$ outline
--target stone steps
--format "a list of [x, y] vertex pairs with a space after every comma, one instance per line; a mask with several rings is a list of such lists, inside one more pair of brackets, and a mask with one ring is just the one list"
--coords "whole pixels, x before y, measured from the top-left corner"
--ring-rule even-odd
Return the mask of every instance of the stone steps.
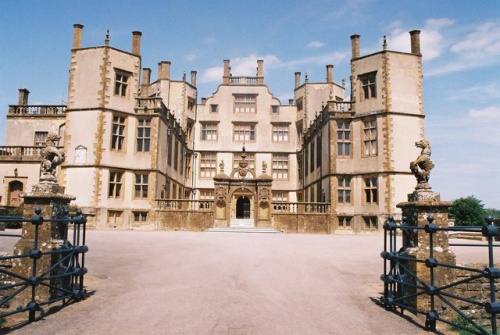
[[272, 228], [258, 227], [238, 227], [232, 226], [230, 227], [216, 227], [205, 230], [205, 232], [222, 232], [241, 233], [278, 233], [280, 232]]

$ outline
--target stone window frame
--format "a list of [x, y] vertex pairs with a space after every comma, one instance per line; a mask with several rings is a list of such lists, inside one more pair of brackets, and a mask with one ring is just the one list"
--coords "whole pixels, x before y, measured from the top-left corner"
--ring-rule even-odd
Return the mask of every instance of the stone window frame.
[[233, 125], [233, 135], [232, 137], [234, 142], [255, 142], [256, 140], [256, 125], [257, 123], [234, 122]]
[[377, 216], [371, 216], [367, 215], [369, 216], [363, 216], [363, 230], [377, 230], [378, 228], [378, 220]]
[[135, 173], [134, 175], [135, 179], [134, 188], [134, 199], [148, 199], [149, 191], [149, 173]]
[[112, 117], [111, 143], [111, 150], [119, 152], [125, 152], [126, 136], [126, 130], [128, 118], [124, 116], [116, 115], [113, 114]]
[[352, 178], [353, 177], [345, 175], [347, 176], [341, 176], [337, 177], [337, 203], [340, 204], [348, 205], [352, 204]]
[[217, 167], [217, 152], [214, 152], [207, 151], [203, 152], [200, 152], [200, 156], [199, 173], [200, 179], [211, 179], [216, 175]]
[[338, 228], [341, 229], [352, 229], [353, 217], [354, 216], [341, 215], [343, 216], [338, 216]]
[[289, 180], [290, 178], [289, 167], [289, 154], [285, 153], [273, 153], [272, 156], [272, 176], [274, 180]]
[[352, 144], [351, 140], [352, 130], [352, 124], [351, 120], [337, 120], [337, 156], [342, 157], [352, 157]]
[[379, 201], [378, 182], [378, 178], [375, 176], [367, 176], [363, 178], [364, 198], [364, 200], [366, 205], [377, 205]]
[[279, 115], [280, 113], [280, 105], [271, 105], [270, 111], [272, 115]]
[[115, 96], [122, 97], [128, 97], [129, 95], [130, 83], [130, 78], [132, 77], [132, 73], [121, 69], [115, 68], [114, 85], [114, 90], [113, 92]]
[[148, 220], [148, 212], [146, 211], [134, 211], [132, 212], [133, 218], [133, 222], [147, 222]]
[[118, 225], [122, 225], [123, 223], [123, 211], [115, 210], [108, 210], [107, 213], [107, 223], [115, 227]]
[[360, 101], [363, 101], [371, 99], [376, 99], [377, 97], [377, 86], [376, 81], [377, 75], [377, 71], [373, 71], [373, 72], [366, 73], [358, 76], [359, 85], [360, 89]]
[[108, 198], [110, 198], [121, 199], [123, 195], [122, 190], [124, 189], [123, 185], [124, 173], [120, 171], [110, 171], [109, 173], [108, 194]]
[[273, 190], [272, 193], [272, 202], [288, 202], [289, 200], [289, 191], [275, 190]]
[[200, 122], [201, 126], [200, 140], [203, 141], [218, 141], [218, 122]]
[[363, 121], [363, 129], [362, 133], [363, 143], [363, 157], [373, 157], [378, 156], [378, 126], [376, 118], [371, 118]]
[[272, 142], [281, 142], [281, 143], [290, 141], [290, 123], [285, 123], [281, 122], [279, 123], [271, 123], [272, 125], [272, 139], [271, 137]]
[[219, 111], [219, 105], [217, 104], [210, 104], [210, 113], [218, 113]]
[[151, 118], [138, 118], [137, 121], [136, 145], [136, 152], [150, 152], [151, 136]]
[[258, 94], [254, 93], [234, 93], [233, 96], [233, 114], [250, 114], [252, 115], [257, 114], [257, 100]]
[[34, 136], [34, 146], [42, 147], [45, 146], [46, 142], [46, 139], [48, 135], [48, 131], [35, 131]]
[[200, 189], [199, 192], [200, 196], [199, 199], [202, 200], [214, 200], [215, 198], [214, 190], [212, 189]]

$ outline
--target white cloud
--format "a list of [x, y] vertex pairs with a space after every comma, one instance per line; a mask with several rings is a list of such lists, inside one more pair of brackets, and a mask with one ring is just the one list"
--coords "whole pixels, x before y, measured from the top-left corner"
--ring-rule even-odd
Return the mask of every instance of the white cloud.
[[483, 103], [485, 99], [500, 99], [500, 86], [496, 83], [492, 82], [484, 85], [472, 86], [465, 89], [457, 90], [455, 95], [449, 97], [449, 100], [459, 100], [476, 101], [480, 99]]
[[188, 54], [184, 56], [185, 59], [189, 61], [193, 61], [197, 59], [197, 55], [195, 54]]
[[481, 109], [471, 109], [468, 114], [470, 117], [474, 119], [479, 118], [484, 119], [484, 121], [489, 123], [492, 119], [496, 120], [500, 120], [500, 106], [491, 106]]
[[496, 60], [500, 55], [500, 22], [487, 22], [479, 26], [474, 31], [470, 33], [461, 41], [455, 44], [451, 47], [451, 51], [457, 54], [460, 58], [472, 61], [475, 63], [479, 62]]
[[[421, 31], [420, 39], [421, 41], [421, 50], [424, 60], [431, 60], [440, 56], [446, 48], [446, 43], [444, 43], [444, 39], [442, 29], [451, 26], [454, 22], [447, 18], [441, 18], [439, 19], [431, 19], [427, 20], [425, 26]], [[411, 52], [410, 37], [408, 31], [401, 29], [401, 22], [397, 21], [390, 25], [392, 31], [388, 38], [388, 49], [406, 52]]]
[[316, 49], [319, 48], [323, 47], [325, 44], [324, 42], [316, 41], [312, 41], [308, 43], [307, 47]]
[[[271, 68], [279, 64], [280, 60], [274, 55], [270, 55], [258, 56], [254, 54], [250, 54], [250, 55], [242, 57], [237, 57], [230, 60], [231, 74], [234, 76], [255, 76], [257, 71], [257, 60], [264, 60], [264, 72], [267, 72], [267, 67]], [[200, 78], [200, 83], [217, 82], [222, 80], [223, 72], [223, 66], [218, 67], [214, 67], [208, 68], [202, 71]]]

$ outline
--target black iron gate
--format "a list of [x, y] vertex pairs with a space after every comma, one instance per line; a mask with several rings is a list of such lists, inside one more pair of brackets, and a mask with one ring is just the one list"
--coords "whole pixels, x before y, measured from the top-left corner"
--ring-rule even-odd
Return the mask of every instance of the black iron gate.
[[[428, 224], [424, 227], [408, 226], [403, 218], [403, 224], [397, 224], [391, 216], [384, 225], [384, 251], [380, 254], [384, 260], [384, 274], [380, 277], [384, 284], [384, 294], [381, 300], [387, 309], [397, 309], [406, 310], [426, 316], [426, 329], [435, 330], [437, 320], [446, 323], [458, 329], [466, 330], [472, 334], [498, 334], [497, 325], [497, 316], [500, 312], [500, 303], [496, 302], [496, 284], [500, 278], [500, 269], [495, 267], [494, 256], [494, 247], [500, 245], [494, 243], [495, 237], [500, 236], [500, 227], [492, 226], [493, 218], [487, 218], [485, 226], [439, 228], [434, 222], [433, 216], [428, 216]], [[484, 269], [467, 268], [453, 264], [440, 263], [435, 257], [434, 252], [435, 233], [439, 231], [452, 232], [469, 232], [481, 233], [488, 241], [482, 245], [461, 243], [448, 244], [452, 246], [486, 247], [488, 252], [488, 263]], [[407, 252], [411, 235], [418, 230], [425, 232], [429, 239], [429, 252], [427, 259], [417, 259], [409, 256]], [[435, 271], [440, 267], [444, 267], [455, 270], [466, 270], [472, 274], [466, 278], [458, 280], [441, 286], [436, 283]], [[457, 294], [455, 289], [468, 284], [483, 283], [489, 281], [489, 291], [486, 299], [473, 299]], [[485, 310], [489, 315], [489, 327], [480, 324], [465, 313], [459, 307], [459, 303], [475, 305], [477, 309]], [[415, 304], [409, 302], [423, 296], [430, 300], [429, 308], [425, 309], [418, 308]], [[413, 264], [422, 263], [427, 272], [424, 279], [411, 270]], [[441, 313], [437, 307], [438, 303], [447, 308], [452, 313]]]
[[[75, 216], [71, 216], [66, 212], [64, 218], [47, 220], [40, 216], [41, 210], [36, 208], [34, 217], [28, 219], [9, 217], [0, 217], [0, 222], [10, 222], [25, 223], [33, 225], [34, 231], [34, 237], [31, 250], [27, 253], [6, 256], [0, 257], [0, 318], [23, 312], [28, 312], [28, 318], [30, 322], [35, 320], [38, 316], [43, 316], [45, 312], [43, 306], [59, 301], [67, 302], [71, 300], [79, 300], [86, 296], [86, 291], [84, 287], [84, 276], [87, 272], [85, 265], [85, 253], [89, 250], [85, 244], [86, 222], [86, 217], [81, 211], [77, 211]], [[39, 231], [44, 224], [59, 224], [61, 228], [61, 239], [58, 243], [59, 248], [49, 251], [43, 252], [39, 239]], [[29, 274], [25, 275], [20, 274], [10, 265], [14, 262], [21, 262], [28, 263], [30, 269]], [[50, 257], [50, 265], [43, 269], [41, 260], [44, 257]], [[19, 305], [21, 294], [30, 297], [26, 305]], [[0, 238], [18, 238], [22, 235], [2, 233]], [[50, 293], [45, 298], [39, 293], [42, 289]]]

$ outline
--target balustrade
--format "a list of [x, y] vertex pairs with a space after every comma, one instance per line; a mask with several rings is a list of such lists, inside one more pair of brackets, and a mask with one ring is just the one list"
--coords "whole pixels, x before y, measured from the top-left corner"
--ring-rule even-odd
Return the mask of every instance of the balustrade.
[[63, 116], [66, 111], [66, 105], [10, 105], [8, 115], [30, 115], [51, 116]]

